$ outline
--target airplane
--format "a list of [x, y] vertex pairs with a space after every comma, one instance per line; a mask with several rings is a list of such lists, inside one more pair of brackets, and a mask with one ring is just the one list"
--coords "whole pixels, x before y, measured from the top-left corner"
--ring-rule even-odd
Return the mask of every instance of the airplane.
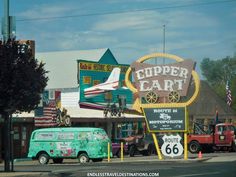
[[103, 83], [97, 85], [84, 89], [84, 94], [85, 98], [89, 98], [94, 97], [109, 91], [116, 90], [118, 88], [119, 84], [120, 71], [121, 69], [116, 67], [116, 68], [113, 69], [110, 75], [107, 80]]

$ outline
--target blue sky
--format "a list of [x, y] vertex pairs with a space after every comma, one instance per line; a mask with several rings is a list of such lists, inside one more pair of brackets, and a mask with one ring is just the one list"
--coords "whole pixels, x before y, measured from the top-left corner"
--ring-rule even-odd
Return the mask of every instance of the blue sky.
[[[189, 58], [197, 61], [198, 65], [203, 58], [208, 57], [212, 59], [220, 59], [227, 56], [233, 56], [236, 52], [236, 0], [65, 0], [10, 0], [10, 16], [16, 16], [16, 33], [17, 39], [32, 39], [36, 41], [36, 52], [42, 52], [68, 50], [78, 50], [102, 48], [110, 48], [119, 63], [129, 64], [146, 54], [163, 51], [163, 24], [165, 27], [166, 53], [174, 54], [184, 58]], [[3, 1], [1, 1], [0, 7], [3, 17]]]

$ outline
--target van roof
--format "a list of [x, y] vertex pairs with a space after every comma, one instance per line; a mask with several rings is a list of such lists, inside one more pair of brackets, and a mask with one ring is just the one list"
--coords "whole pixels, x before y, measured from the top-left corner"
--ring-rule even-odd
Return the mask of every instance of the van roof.
[[49, 131], [92, 131], [99, 130], [103, 130], [102, 128], [86, 127], [61, 127], [59, 128], [43, 128], [35, 130], [34, 131], [40, 132], [44, 131], [42, 132]]

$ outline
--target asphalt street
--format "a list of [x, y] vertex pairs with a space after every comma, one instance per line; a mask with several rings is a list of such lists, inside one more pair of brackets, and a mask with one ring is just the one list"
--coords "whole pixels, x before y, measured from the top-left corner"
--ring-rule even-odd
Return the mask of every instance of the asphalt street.
[[236, 153], [213, 153], [209, 154], [203, 154], [203, 158], [199, 159], [196, 154], [190, 156], [188, 160], [184, 160], [183, 158], [172, 159], [170, 158], [166, 158], [163, 160], [159, 160], [157, 156], [142, 156], [130, 157], [126, 156], [122, 162], [119, 158], [112, 158], [109, 163], [106, 159], [102, 162], [96, 163], [91, 162], [87, 164], [79, 164], [76, 159], [72, 160], [65, 160], [63, 164], [54, 164], [50, 161], [49, 165], [39, 165], [37, 161], [31, 161], [24, 159], [18, 159], [14, 164], [14, 168], [15, 172], [7, 173], [3, 172], [4, 167], [3, 164], [0, 164], [0, 176], [5, 177], [9, 176], [42, 177], [70, 177], [83, 176], [87, 177], [108, 176], [139, 176], [144, 177], [155, 176], [166, 177], [164, 176], [172, 177], [199, 176], [203, 177], [207, 176], [212, 176], [216, 177], [221, 176], [232, 176], [236, 177]]

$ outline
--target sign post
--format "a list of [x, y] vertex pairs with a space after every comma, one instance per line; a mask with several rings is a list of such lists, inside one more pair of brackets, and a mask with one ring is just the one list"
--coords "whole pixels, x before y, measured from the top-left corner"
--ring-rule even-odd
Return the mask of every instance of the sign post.
[[[132, 63], [130, 68], [126, 71], [125, 80], [127, 86], [133, 93], [138, 96], [134, 102], [133, 109], [143, 114], [145, 117], [146, 124], [149, 132], [152, 133], [153, 138], [157, 151], [159, 159], [162, 160], [162, 155], [160, 151], [157, 138], [155, 133], [175, 133], [176, 135], [163, 135], [163, 141], [164, 143], [161, 148], [163, 155], [173, 157], [179, 156], [184, 152], [184, 159], [188, 159], [187, 154], [187, 144], [188, 122], [187, 108], [198, 96], [200, 85], [200, 81], [198, 76], [194, 69], [195, 67], [195, 62], [191, 60], [185, 60], [177, 56], [165, 53], [156, 53], [144, 56]], [[166, 58], [177, 61], [174, 63], [172, 62], [161, 65], [155, 65], [144, 63], [145, 61], [154, 58]], [[194, 82], [194, 92], [190, 95], [188, 91], [192, 78]], [[135, 83], [135, 88], [130, 79], [129, 81], [132, 72]], [[181, 143], [182, 138], [184, 138], [184, 149]], [[183, 137], [176, 133], [184, 133]]]

